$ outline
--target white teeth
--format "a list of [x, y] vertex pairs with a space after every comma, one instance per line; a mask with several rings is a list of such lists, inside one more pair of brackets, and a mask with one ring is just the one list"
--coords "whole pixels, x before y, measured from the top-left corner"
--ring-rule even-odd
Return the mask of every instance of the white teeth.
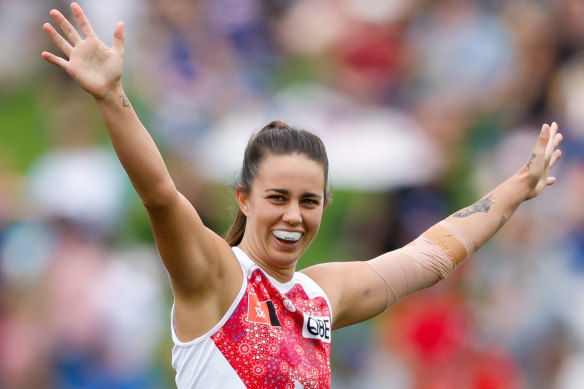
[[280, 239], [293, 242], [297, 241], [301, 238], [303, 234], [300, 232], [292, 232], [280, 230], [274, 230], [273, 232], [274, 236], [275, 236]]

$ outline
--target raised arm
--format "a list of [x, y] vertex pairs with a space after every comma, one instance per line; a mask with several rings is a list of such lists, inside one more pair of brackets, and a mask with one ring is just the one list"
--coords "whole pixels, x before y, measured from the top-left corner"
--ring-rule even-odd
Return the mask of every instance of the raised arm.
[[71, 8], [81, 30], [83, 38], [66, 18], [57, 10], [53, 10], [49, 13], [63, 32], [65, 37], [59, 34], [51, 24], [47, 23], [42, 27], [57, 46], [69, 60], [65, 59], [46, 51], [42, 53], [43, 58], [63, 69], [85, 90], [93, 96], [101, 112], [109, 134], [117, 154], [138, 193], [147, 207], [154, 207], [169, 201], [169, 197], [174, 196], [175, 190], [162, 158], [150, 136], [137, 117], [123, 90], [121, 81], [124, 59], [124, 25], [120, 22], [115, 26], [113, 47], [107, 47], [95, 34], [87, 18], [78, 4], [72, 3]]
[[304, 270], [307, 274], [316, 280], [326, 291], [333, 306], [333, 326], [337, 328], [368, 319], [382, 312], [403, 297], [418, 290], [428, 287], [446, 277], [465, 259], [492, 237], [512, 215], [523, 201], [536, 197], [546, 186], [555, 183], [556, 179], [548, 174], [550, 169], [562, 155], [558, 147], [562, 140], [562, 136], [558, 131], [557, 123], [550, 125], [544, 124], [540, 133], [536, 145], [527, 162], [518, 172], [494, 189], [474, 204], [453, 214], [429, 229], [413, 242], [403, 248], [385, 254], [366, 262], [352, 262], [323, 264]]
[[509, 219], [522, 202], [536, 197], [545, 187], [556, 183], [556, 178], [549, 175], [549, 171], [561, 156], [561, 151], [558, 147], [564, 137], [558, 131], [558, 125], [554, 122], [551, 126], [544, 124], [539, 135], [536, 146], [523, 167], [514, 175], [487, 194], [474, 204], [453, 214], [447, 218], [446, 222], [451, 223], [464, 233], [472, 242], [476, 250], [480, 247], [498, 231]]
[[[103, 118], [110, 138], [117, 155], [148, 212], [159, 252], [169, 273], [179, 311], [188, 302], [201, 306], [201, 301], [206, 303], [204, 312], [221, 310], [237, 294], [241, 272], [227, 243], [220, 237], [205, 227], [192, 205], [178, 192], [159, 151], [145, 127], [141, 123], [124, 92], [121, 81], [124, 61], [124, 25], [120, 22], [115, 26], [113, 47], [108, 47], [95, 34], [88, 19], [79, 5], [72, 2], [71, 9], [82, 34], [56, 9], [49, 13], [64, 34], [62, 35], [48, 22], [42, 27], [66, 58], [63, 58], [46, 51], [42, 53], [44, 59], [66, 71], [80, 86], [94, 97]], [[213, 320], [214, 314], [205, 315]], [[204, 320], [199, 320], [203, 327], [205, 326]], [[186, 311], [198, 312], [194, 310], [182, 309]]]

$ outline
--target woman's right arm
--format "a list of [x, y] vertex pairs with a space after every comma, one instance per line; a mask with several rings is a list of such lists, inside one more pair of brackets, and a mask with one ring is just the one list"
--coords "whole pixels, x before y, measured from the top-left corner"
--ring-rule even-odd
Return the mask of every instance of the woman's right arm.
[[117, 155], [148, 212], [155, 240], [162, 259], [169, 274], [175, 294], [185, 297], [195, 297], [210, 288], [209, 281], [214, 281], [218, 275], [229, 273], [221, 267], [221, 258], [232, 254], [226, 242], [212, 231], [206, 228], [192, 205], [177, 189], [167, 169], [162, 156], [149, 133], [140, 121], [126, 96], [120, 83], [103, 98], [96, 100]]
[[[198, 304], [208, 296], [210, 291], [217, 291], [219, 302], [207, 297], [211, 306], [222, 306], [236, 294], [241, 282], [235, 282], [242, 274], [227, 243], [220, 237], [205, 227], [192, 205], [178, 192], [161, 155], [152, 138], [137, 116], [123, 89], [121, 81], [124, 55], [124, 30], [122, 22], [115, 27], [113, 47], [108, 47], [96, 36], [87, 18], [78, 4], [72, 3], [71, 8], [83, 37], [59, 11], [52, 10], [50, 14], [63, 32], [64, 36], [58, 33], [51, 24], [47, 23], [42, 27], [60, 50], [64, 53], [68, 60], [47, 52], [41, 53], [44, 59], [66, 71], [80, 86], [94, 97], [102, 115], [110, 138], [117, 155], [148, 212], [158, 249], [169, 274], [175, 295], [181, 302], [192, 300]], [[224, 286], [236, 284], [236, 288]]]

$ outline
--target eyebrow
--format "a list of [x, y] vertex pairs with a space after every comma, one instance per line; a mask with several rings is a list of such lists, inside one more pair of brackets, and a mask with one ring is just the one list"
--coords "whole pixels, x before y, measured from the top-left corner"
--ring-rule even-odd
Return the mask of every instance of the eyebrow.
[[[265, 192], [274, 192], [286, 195], [290, 194], [289, 190], [285, 189], [275, 188], [270, 188], [265, 190]], [[305, 197], [316, 198], [321, 199], [322, 197], [323, 196], [316, 193], [310, 192], [304, 192], [301, 197]]]

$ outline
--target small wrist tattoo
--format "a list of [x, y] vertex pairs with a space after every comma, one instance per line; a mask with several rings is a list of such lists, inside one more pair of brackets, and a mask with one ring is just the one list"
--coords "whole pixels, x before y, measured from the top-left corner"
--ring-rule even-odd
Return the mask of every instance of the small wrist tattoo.
[[535, 153], [532, 153], [530, 156], [526, 165], [529, 171], [529, 169], [533, 161], [537, 156]]
[[131, 106], [130, 102], [127, 97], [124, 94], [120, 95], [120, 96], [122, 100], [122, 105], [125, 109], [126, 108]]

